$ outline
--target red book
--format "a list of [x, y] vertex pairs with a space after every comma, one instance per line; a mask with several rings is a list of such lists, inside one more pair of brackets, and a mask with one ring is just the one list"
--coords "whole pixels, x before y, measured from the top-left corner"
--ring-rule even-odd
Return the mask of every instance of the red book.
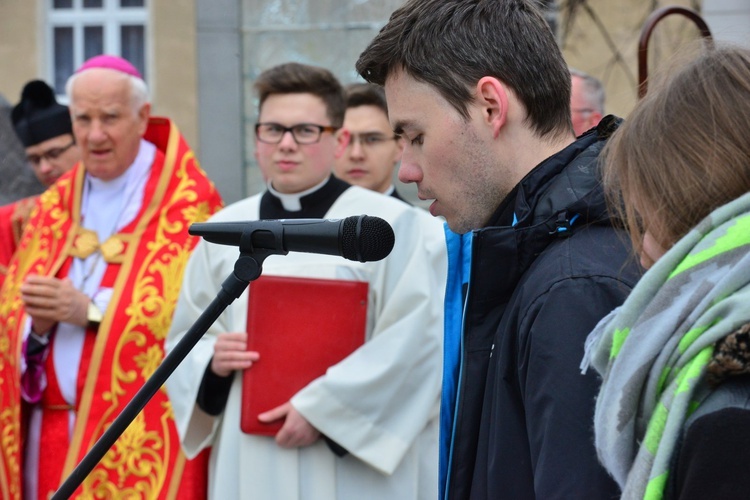
[[317, 378], [325, 374], [327, 369], [345, 358], [364, 343], [367, 306], [368, 282], [274, 276], [262, 276], [250, 284], [247, 328], [248, 336], [247, 349], [259, 352], [260, 360], [243, 373], [241, 429], [244, 433], [274, 436], [283, 425], [283, 419], [268, 424], [258, 421], [258, 415], [285, 403], [296, 393]]

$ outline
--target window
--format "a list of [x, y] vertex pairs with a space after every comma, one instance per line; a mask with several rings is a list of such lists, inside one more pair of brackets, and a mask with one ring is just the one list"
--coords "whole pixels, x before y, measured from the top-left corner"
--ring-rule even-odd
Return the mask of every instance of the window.
[[119, 55], [128, 60], [147, 78], [147, 42], [148, 12], [146, 0], [48, 0], [48, 74], [57, 94], [62, 96], [65, 92], [65, 83], [74, 70], [89, 58], [102, 53]]

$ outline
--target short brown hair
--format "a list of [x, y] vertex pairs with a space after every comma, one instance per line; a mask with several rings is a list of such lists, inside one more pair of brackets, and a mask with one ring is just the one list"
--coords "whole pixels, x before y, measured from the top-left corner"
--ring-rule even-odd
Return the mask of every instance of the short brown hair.
[[383, 88], [377, 85], [369, 83], [354, 83], [347, 86], [345, 91], [346, 97], [346, 109], [351, 108], [368, 105], [380, 108], [388, 116], [387, 102]]
[[357, 72], [368, 81], [382, 86], [393, 71], [402, 70], [415, 79], [433, 86], [464, 118], [468, 120], [468, 105], [473, 99], [473, 88], [480, 79], [486, 76], [495, 77], [509, 87], [524, 105], [530, 126], [540, 138], [549, 134], [556, 136], [571, 133], [570, 102], [570, 76], [565, 62], [546, 21], [531, 0], [410, 0], [392, 14], [389, 21], [360, 56], [356, 64]]
[[255, 82], [254, 86], [259, 98], [259, 110], [270, 95], [278, 94], [309, 93], [322, 99], [326, 106], [331, 125], [335, 127], [341, 127], [344, 119], [345, 107], [343, 89], [337, 78], [328, 70], [324, 68], [296, 63], [285, 63], [271, 68], [261, 73]]
[[647, 95], [640, 101], [624, 124], [613, 136], [604, 150], [604, 183], [610, 207], [624, 219], [636, 251], [641, 251], [643, 234], [647, 229], [662, 247], [668, 248], [686, 234], [713, 210], [750, 191], [750, 50], [728, 46], [713, 50], [706, 48], [703, 53], [664, 81], [651, 84]]

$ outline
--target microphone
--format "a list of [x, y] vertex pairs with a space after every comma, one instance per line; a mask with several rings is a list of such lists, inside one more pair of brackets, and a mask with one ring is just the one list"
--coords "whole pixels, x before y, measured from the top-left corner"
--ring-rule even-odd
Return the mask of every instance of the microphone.
[[261, 249], [276, 254], [286, 255], [289, 251], [293, 251], [342, 256], [346, 259], [362, 262], [382, 260], [391, 252], [395, 239], [391, 226], [381, 218], [363, 215], [338, 219], [288, 219], [224, 222], [193, 223], [189, 229], [189, 234], [201, 236], [207, 241], [219, 244], [240, 246], [242, 251], [251, 251]]

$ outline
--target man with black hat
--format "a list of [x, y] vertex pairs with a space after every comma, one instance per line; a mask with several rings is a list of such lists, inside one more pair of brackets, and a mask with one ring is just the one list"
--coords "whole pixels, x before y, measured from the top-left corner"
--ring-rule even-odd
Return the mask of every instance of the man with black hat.
[[[11, 116], [14, 129], [24, 147], [28, 162], [40, 182], [46, 187], [50, 186], [63, 174], [70, 170], [80, 158], [80, 153], [73, 136], [71, 122], [68, 108], [56, 102], [53, 89], [42, 80], [34, 80], [27, 83], [23, 88], [20, 102], [12, 109]], [[14, 252], [25, 224], [37, 199], [35, 195], [4, 206], [0, 207], [0, 287], [3, 282], [7, 271], [7, 267]]]

